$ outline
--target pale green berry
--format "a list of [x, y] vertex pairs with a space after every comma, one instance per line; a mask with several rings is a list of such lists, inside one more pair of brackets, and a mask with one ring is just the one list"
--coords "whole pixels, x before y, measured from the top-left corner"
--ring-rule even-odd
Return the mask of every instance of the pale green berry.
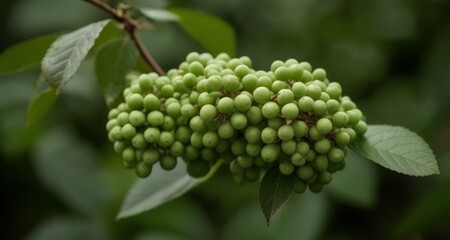
[[237, 111], [244, 112], [248, 110], [251, 107], [252, 101], [250, 97], [244, 94], [240, 94], [234, 98], [234, 107]]
[[253, 93], [253, 97], [256, 102], [260, 104], [264, 104], [271, 100], [270, 99], [272, 94], [271, 92], [268, 88], [264, 87], [259, 87], [255, 89]]
[[202, 120], [206, 122], [213, 121], [217, 116], [217, 108], [210, 104], [205, 104], [207, 105], [202, 106], [199, 113], [201, 114], [199, 115]]
[[289, 103], [285, 105], [284, 105], [281, 110], [282, 115], [287, 119], [292, 120], [297, 118], [299, 114], [299, 109], [297, 105], [293, 103]]
[[325, 118], [322, 118], [317, 121], [316, 126], [317, 130], [319, 133], [324, 135], [330, 133], [333, 127], [332, 123], [329, 119]]
[[280, 155], [281, 149], [280, 151], [280, 146], [276, 144], [268, 144], [263, 147], [261, 151], [261, 156], [264, 161], [269, 162], [273, 162], [277, 160], [279, 155]]
[[240, 130], [244, 129], [247, 125], [247, 118], [245, 114], [237, 112], [236, 112], [232, 114], [230, 120], [231, 124], [235, 129]]
[[263, 143], [269, 144], [273, 143], [277, 140], [278, 136], [277, 130], [274, 129], [270, 127], [265, 127], [261, 132], [261, 139]]
[[154, 110], [155, 111], [151, 111], [147, 116], [147, 122], [152, 126], [161, 126], [164, 122], [164, 115], [160, 111]]
[[280, 108], [278, 104], [274, 102], [270, 101], [270, 102], [265, 103], [262, 108], [262, 115], [267, 119], [269, 119], [277, 117], [280, 111]]
[[291, 140], [294, 136], [294, 130], [292, 126], [288, 125], [284, 125], [279, 128], [277, 134], [278, 132], [278, 137], [283, 141], [287, 141]]
[[234, 110], [234, 102], [232, 98], [228, 97], [222, 97], [217, 103], [217, 108], [219, 112], [227, 114], [231, 114]]

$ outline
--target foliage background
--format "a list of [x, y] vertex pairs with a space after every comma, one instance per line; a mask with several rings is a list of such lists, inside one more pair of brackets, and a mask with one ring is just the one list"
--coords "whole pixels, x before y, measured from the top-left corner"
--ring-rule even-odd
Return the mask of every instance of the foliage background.
[[[448, 239], [450, 220], [450, 162], [450, 94], [450, 0], [368, 0], [364, 1], [344, 0], [288, 0], [272, 1], [268, 0], [152, 1], [129, 1], [135, 6], [170, 7], [179, 6], [201, 10], [221, 17], [234, 27], [237, 39], [237, 55], [247, 55], [253, 59], [255, 67], [267, 69], [274, 60], [292, 58], [310, 61], [314, 66], [326, 68], [331, 79], [342, 83], [344, 92], [355, 100], [367, 116], [369, 124], [388, 124], [405, 126], [418, 133], [429, 143], [437, 156], [441, 175], [424, 178], [415, 178], [397, 174], [355, 156], [350, 156], [347, 167], [321, 195], [306, 194], [294, 196], [270, 228], [266, 228], [257, 203], [257, 186], [251, 184], [237, 186], [223, 173], [185, 196], [159, 208], [138, 216], [118, 221], [113, 220], [126, 191], [134, 179], [133, 173], [124, 170], [107, 139], [104, 127], [107, 109], [93, 75], [93, 61], [87, 61], [64, 90], [55, 108], [46, 117], [29, 128], [25, 127], [26, 111], [39, 70], [35, 68], [18, 73], [0, 75], [0, 186], [4, 193], [1, 208], [3, 222], [2, 239], [264, 239]], [[45, 34], [73, 30], [106, 16], [94, 7], [81, 1], [65, 0], [1, 0], [0, 8], [0, 52], [17, 42]], [[147, 46], [164, 69], [176, 67], [190, 51], [206, 51], [175, 23], [156, 23], [153, 31], [141, 33]]]

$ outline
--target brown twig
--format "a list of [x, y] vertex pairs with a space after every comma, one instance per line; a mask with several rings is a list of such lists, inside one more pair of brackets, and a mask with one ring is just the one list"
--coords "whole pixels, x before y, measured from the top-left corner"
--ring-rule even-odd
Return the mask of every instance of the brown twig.
[[133, 19], [126, 14], [121, 14], [120, 12], [113, 8], [106, 2], [98, 0], [82, 0], [92, 4], [106, 12], [110, 14], [117, 21], [123, 24], [124, 26], [123, 30], [127, 32], [127, 33], [135, 44], [139, 52], [142, 57], [153, 70], [160, 76], [165, 75], [164, 71], [159, 65], [147, 49], [143, 43], [139, 35], [137, 30], [138, 30], [140, 26], [138, 22]]

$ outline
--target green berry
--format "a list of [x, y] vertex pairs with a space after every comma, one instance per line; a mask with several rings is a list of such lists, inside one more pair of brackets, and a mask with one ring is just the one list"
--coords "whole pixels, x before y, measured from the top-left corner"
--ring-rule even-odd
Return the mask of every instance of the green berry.
[[270, 102], [265, 103], [262, 108], [262, 115], [267, 119], [269, 119], [277, 117], [280, 111], [280, 108], [278, 104], [274, 102], [270, 101]]
[[235, 130], [231, 124], [230, 122], [223, 122], [218, 128], [218, 134], [220, 138], [225, 139], [231, 139], [235, 134]]
[[343, 150], [339, 148], [334, 147], [330, 149], [327, 155], [328, 158], [330, 162], [334, 163], [338, 163], [342, 161], [344, 159], [345, 155], [345, 154]]
[[202, 106], [200, 110], [200, 117], [203, 121], [207, 122], [212, 121], [216, 118], [217, 114], [217, 110], [214, 106], [210, 104], [205, 104], [207, 105]]
[[314, 79], [317, 79], [323, 81], [326, 79], [326, 71], [322, 68], [318, 68], [316, 69], [312, 72]]
[[255, 125], [257, 125], [261, 123], [263, 119], [263, 117], [262, 113], [261, 108], [260, 108], [256, 106], [251, 106], [249, 110], [247, 111], [246, 115], [249, 123]]
[[156, 143], [158, 142], [160, 138], [160, 134], [161, 134], [159, 129], [158, 128], [150, 127], [144, 131], [144, 136], [145, 140], [149, 143]]
[[167, 98], [165, 99], [172, 97], [174, 93], [174, 89], [172, 85], [165, 85], [161, 88], [160, 92], [160, 96], [163, 98]]
[[314, 84], [311, 84], [306, 87], [306, 95], [310, 97], [314, 100], [318, 100], [321, 96], [322, 91], [320, 87]]
[[174, 118], [176, 118], [180, 116], [181, 114], [181, 104], [177, 102], [173, 102], [169, 104], [166, 109], [168, 115]]
[[313, 182], [311, 183], [310, 184], [309, 182], [308, 187], [312, 193], [320, 193], [323, 189], [323, 185], [317, 182]]
[[268, 88], [264, 87], [259, 87], [255, 89], [253, 93], [253, 97], [256, 102], [260, 104], [264, 104], [271, 100], [270, 99], [272, 94], [271, 92]]
[[291, 163], [295, 166], [302, 166], [306, 163], [306, 159], [298, 152], [294, 153], [291, 157]]
[[184, 153], [185, 148], [183, 143], [179, 142], [180, 141], [176, 141], [170, 146], [170, 150], [169, 150], [171, 155], [177, 157], [181, 157]]
[[131, 95], [127, 98], [127, 105], [129, 109], [134, 110], [140, 110], [142, 109], [144, 105], [143, 106], [144, 101], [142, 95], [137, 93], [135, 93]]
[[278, 92], [277, 97], [277, 101], [280, 106], [282, 106], [289, 103], [292, 103], [294, 99], [294, 93], [289, 89], [282, 89]]
[[309, 128], [305, 121], [293, 121], [291, 124], [294, 130], [294, 134], [295, 138], [301, 138], [307, 135]]
[[329, 166], [329, 162], [326, 156], [322, 155], [318, 155], [314, 161], [313, 160], [313, 165], [316, 170], [320, 172], [323, 171], [327, 170], [328, 166]]
[[285, 89], [289, 89], [290, 87], [290, 86], [287, 82], [278, 80], [277, 80], [273, 82], [271, 86], [271, 91], [274, 93], [278, 93], [282, 90]]
[[122, 157], [123, 161], [128, 163], [132, 163], [136, 162], [136, 155], [135, 151], [133, 147], [126, 147], [122, 152]]
[[284, 81], [288, 81], [290, 78], [290, 72], [288, 68], [284, 66], [279, 66], [274, 72], [274, 76], [275, 74], [276, 79]]
[[237, 91], [240, 89], [241, 85], [238, 78], [234, 75], [230, 74], [223, 76], [223, 89], [228, 92], [232, 93]]
[[320, 184], [325, 185], [331, 182], [332, 180], [332, 174], [330, 172], [326, 171], [320, 171], [317, 180]]
[[272, 118], [267, 120], [267, 125], [272, 128], [277, 130], [287, 122], [283, 120], [285, 119], [283, 119], [276, 117], [277, 118]]
[[130, 124], [136, 127], [138, 127], [142, 125], [146, 122], [146, 118], [144, 114], [140, 111], [134, 110], [129, 114], [129, 120]]
[[333, 114], [332, 119], [333, 125], [339, 128], [347, 126], [349, 119], [349, 117], [347, 113], [343, 112], [335, 112], [337, 113]]
[[290, 79], [297, 81], [300, 81], [303, 74], [303, 69], [299, 64], [295, 63], [294, 63], [290, 65], [289, 65], [288, 69], [290, 74]]
[[195, 132], [191, 135], [190, 140], [191, 145], [197, 148], [202, 148], [204, 147], [203, 142], [203, 134], [198, 132]]
[[264, 161], [269, 162], [273, 162], [277, 160], [280, 154], [280, 150], [281, 152], [279, 145], [275, 144], [268, 144], [263, 147], [261, 151], [261, 156]]
[[213, 148], [217, 146], [219, 142], [219, 137], [216, 132], [211, 131], [207, 131], [203, 136], [202, 141], [204, 146], [208, 148]]
[[190, 124], [190, 128], [195, 132], [201, 132], [199, 133], [206, 131], [207, 127], [205, 121], [202, 120], [200, 116], [196, 116], [192, 118], [189, 123]]
[[313, 126], [309, 128], [308, 134], [309, 138], [315, 141], [317, 141], [325, 137], [324, 136], [324, 135], [319, 133], [319, 132], [315, 126]]
[[159, 162], [162, 169], [169, 171], [175, 168], [177, 164], [177, 158], [172, 156], [169, 154], [164, 154], [161, 158]]
[[114, 141], [114, 151], [118, 153], [121, 153], [127, 146], [128, 145], [124, 142], [120, 141], [116, 141], [115, 143]]
[[260, 142], [256, 143], [248, 143], [246, 146], [246, 153], [251, 156], [254, 157], [260, 156], [261, 151], [263, 146]]
[[340, 105], [340, 104], [337, 100], [333, 99], [331, 99], [326, 102], [327, 106], [327, 110], [329, 114], [333, 114], [339, 111]]
[[317, 153], [321, 154], [325, 154], [329, 151], [331, 147], [331, 143], [330, 142], [326, 137], [315, 142], [314, 147]]
[[244, 129], [247, 125], [247, 118], [245, 114], [237, 112], [236, 112], [234, 113], [233, 113], [230, 119], [231, 124], [235, 129], [240, 130]]
[[345, 147], [346, 146], [350, 143], [350, 136], [347, 132], [343, 131], [340, 131], [336, 133], [335, 138], [336, 144], [339, 146]]
[[242, 84], [243, 90], [247, 91], [252, 92], [257, 88], [258, 84], [258, 79], [256, 75], [252, 74], [248, 74], [242, 78]]
[[275, 60], [271, 65], [270, 69], [271, 69], [272, 72], [274, 72], [280, 67], [285, 67], [285, 63], [283, 61], [279, 60]]
[[151, 111], [147, 116], [147, 122], [152, 126], [161, 126], [164, 122], [164, 115], [160, 111], [154, 110], [155, 111]]
[[251, 167], [244, 170], [244, 176], [247, 181], [254, 181], [258, 179], [260, 173], [259, 168], [253, 167]]
[[239, 65], [234, 69], [234, 73], [235, 73], [237, 77], [242, 78], [246, 75], [250, 73], [251, 72], [249, 67], [243, 64], [240, 65]]
[[135, 136], [137, 132], [135, 127], [130, 124], [125, 124], [121, 129], [121, 133], [123, 137], [130, 140]]
[[234, 98], [234, 107], [237, 111], [244, 112], [248, 110], [251, 107], [252, 101], [250, 97], [244, 94], [240, 94]]
[[207, 88], [208, 92], [219, 91], [222, 89], [222, 83], [223, 81], [221, 77], [217, 75], [209, 77], [206, 81], [206, 90]]
[[158, 162], [160, 158], [160, 152], [155, 148], [151, 148], [143, 152], [142, 157], [142, 161], [149, 166], [150, 166]]
[[288, 141], [283, 141], [281, 144], [281, 148], [282, 152], [288, 155], [291, 155], [295, 153], [296, 151], [296, 142], [294, 140], [290, 140]]
[[204, 69], [203, 65], [199, 62], [193, 61], [195, 62], [190, 63], [189, 68], [189, 72], [190, 72], [197, 76], [200, 76], [204, 74]]
[[249, 168], [253, 165], [253, 158], [251, 156], [245, 155], [240, 155], [242, 156], [238, 156], [237, 160], [236, 158], [237, 163], [240, 167], [244, 169]]
[[298, 178], [302, 180], [306, 181], [310, 179], [314, 176], [314, 172], [315, 172], [312, 166], [308, 165], [303, 165], [305, 166], [297, 167], [296, 169], [296, 173]]
[[280, 173], [287, 176], [292, 174], [295, 170], [295, 166], [289, 161], [283, 161], [279, 163], [279, 169]]
[[250, 143], [257, 143], [261, 141], [261, 131], [259, 127], [253, 126], [249, 126], [245, 131], [245, 139]]
[[160, 135], [159, 141], [156, 143], [160, 146], [165, 148], [169, 147], [174, 143], [175, 139], [174, 135], [170, 132], [164, 131], [162, 131]]
[[246, 150], [246, 144], [245, 140], [241, 139], [236, 139], [238, 140], [233, 141], [231, 145], [231, 151], [234, 155], [239, 156], [245, 154]]
[[316, 126], [317, 130], [319, 133], [324, 135], [330, 133], [333, 127], [332, 123], [329, 119], [325, 118], [322, 118], [317, 121]]
[[129, 113], [127, 112], [122, 112], [118, 114], [117, 118], [117, 122], [119, 126], [123, 126], [128, 123], [129, 123]]
[[301, 62], [298, 64], [305, 70], [309, 72], [313, 71], [312, 70], [312, 68], [311, 64], [305, 61]]
[[295, 179], [294, 183], [294, 187], [293, 191], [296, 193], [302, 193], [306, 191], [307, 187], [307, 185], [302, 181], [298, 179]]
[[300, 141], [299, 143], [298, 141], [296, 148], [296, 152], [297, 152], [303, 155], [304, 156], [306, 156], [309, 151], [310, 151], [310, 147], [308, 143], [304, 141]]
[[297, 105], [293, 103], [289, 103], [285, 105], [284, 105], [281, 110], [282, 115], [287, 119], [292, 120], [298, 117], [299, 113], [299, 109]]
[[323, 116], [325, 115], [327, 110], [327, 106], [325, 102], [321, 100], [315, 100], [313, 104], [313, 111], [315, 115], [319, 116]]
[[224, 97], [220, 99], [217, 104], [217, 108], [219, 112], [227, 114], [231, 114], [234, 110], [234, 102], [232, 98], [228, 97]]
[[270, 77], [266, 76], [260, 76], [258, 79], [258, 87], [264, 87], [268, 89], [271, 89], [272, 85], [272, 79]]
[[362, 135], [367, 131], [368, 127], [366, 123], [366, 122], [361, 120], [361, 121], [358, 122], [354, 127], [355, 132], [359, 135]]
[[314, 103], [314, 101], [311, 97], [307, 96], [302, 96], [298, 101], [298, 106], [300, 110], [300, 111], [304, 112], [308, 112], [312, 111]]
[[278, 137], [283, 141], [287, 141], [291, 140], [294, 136], [294, 130], [292, 126], [288, 125], [282, 125], [278, 130]]
[[304, 83], [300, 82], [297, 82], [292, 85], [292, 90], [295, 99], [299, 99], [304, 96], [306, 95], [306, 86]]
[[190, 103], [182, 105], [180, 111], [181, 111], [181, 115], [188, 119], [189, 119], [197, 115], [197, 111], [195, 107], [191, 104]]
[[147, 143], [144, 137], [144, 134], [140, 132], [139, 132], [132, 138], [131, 142], [134, 147], [138, 149], [142, 149], [146, 147], [147, 145]]
[[153, 167], [149, 166], [143, 162], [140, 162], [136, 164], [136, 166], [135, 171], [137, 176], [141, 178], [145, 178], [149, 176], [151, 173], [152, 168]]
[[214, 104], [215, 100], [212, 95], [206, 92], [203, 92], [199, 94], [198, 99], [198, 104], [201, 106], [203, 106], [207, 104]]
[[274, 143], [277, 139], [278, 135], [277, 134], [277, 130], [274, 129], [270, 127], [265, 127], [261, 132], [261, 139], [263, 143], [269, 144]]

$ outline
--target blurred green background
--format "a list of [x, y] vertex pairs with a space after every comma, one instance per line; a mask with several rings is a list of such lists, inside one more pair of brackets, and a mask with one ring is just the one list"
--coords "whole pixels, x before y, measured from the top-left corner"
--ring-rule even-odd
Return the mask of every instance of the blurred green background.
[[[92, 61], [87, 61], [63, 91], [55, 107], [46, 117], [30, 127], [25, 127], [26, 112], [39, 71], [38, 67], [20, 73], [0, 75], [0, 186], [3, 191], [1, 209], [3, 223], [0, 239], [96, 239], [169, 240], [177, 239], [236, 240], [307, 239], [450, 239], [450, 58], [450, 1], [446, 0], [278, 0], [183, 0], [164, 1], [160, 0], [129, 0], [134, 6], [171, 7], [186, 7], [204, 11], [222, 18], [232, 25], [236, 32], [238, 55], [247, 55], [252, 58], [256, 69], [268, 69], [272, 60], [294, 58], [311, 62], [313, 66], [326, 68], [331, 80], [341, 82], [346, 95], [350, 96], [365, 113], [369, 124], [388, 124], [405, 126], [418, 133], [430, 144], [437, 157], [441, 174], [424, 178], [415, 178], [395, 173], [350, 153], [347, 166], [321, 194], [304, 194], [294, 196], [280, 213], [271, 227], [267, 228], [258, 205], [256, 184], [236, 185], [224, 170], [209, 182], [186, 195], [159, 208], [131, 218], [118, 221], [114, 220], [127, 190], [135, 178], [134, 173], [124, 170], [118, 156], [113, 152], [104, 127], [107, 109], [95, 80]], [[101, 11], [80, 0], [2, 0], [0, 4], [0, 52], [17, 42], [45, 34], [69, 31], [106, 17]], [[146, 44], [155, 57], [165, 69], [176, 68], [188, 52], [205, 50], [174, 23], [157, 23], [154, 30], [142, 34]]]

